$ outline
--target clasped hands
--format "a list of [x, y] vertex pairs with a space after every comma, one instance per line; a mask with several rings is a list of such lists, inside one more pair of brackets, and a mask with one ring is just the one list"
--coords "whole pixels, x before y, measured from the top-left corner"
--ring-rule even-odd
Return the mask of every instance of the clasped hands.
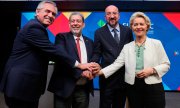
[[[99, 64], [94, 62], [90, 62], [92, 63], [79, 64], [78, 69], [79, 67], [82, 71], [83, 70], [82, 76], [88, 78], [90, 80], [92, 80], [95, 76], [99, 75], [97, 76], [102, 75], [103, 75], [103, 71], [102, 73], [101, 68]], [[141, 78], [145, 78], [151, 75], [157, 74], [157, 71], [152, 67], [148, 67], [150, 68], [146, 68], [140, 71], [136, 74], [136, 77]]]
[[78, 69], [79, 67], [82, 71], [83, 69], [82, 75], [81, 73], [82, 76], [88, 78], [86, 79], [92, 80], [97, 74], [98, 73], [99, 73], [101, 68], [99, 64], [94, 62], [89, 63], [79, 64]]

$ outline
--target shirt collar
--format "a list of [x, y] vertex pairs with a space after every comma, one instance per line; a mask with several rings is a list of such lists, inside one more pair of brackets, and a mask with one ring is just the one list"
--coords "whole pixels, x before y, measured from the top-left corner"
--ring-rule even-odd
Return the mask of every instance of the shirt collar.
[[[78, 37], [74, 35], [73, 36], [75, 40], [78, 38]], [[79, 38], [81, 39], [79, 40], [83, 40], [82, 34]]]
[[[117, 26], [115, 28], [118, 32], [120, 32], [120, 27], [118, 23]], [[107, 25], [110, 31], [112, 31], [114, 28], [113, 29], [108, 23]]]

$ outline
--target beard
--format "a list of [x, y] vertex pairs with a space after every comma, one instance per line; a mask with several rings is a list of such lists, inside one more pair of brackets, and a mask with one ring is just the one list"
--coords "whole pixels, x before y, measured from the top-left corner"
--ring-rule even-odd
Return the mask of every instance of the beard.
[[115, 28], [118, 23], [119, 22], [114, 21], [116, 20], [111, 20], [107, 23], [113, 28]]
[[71, 32], [74, 34], [72, 35], [79, 36], [81, 35], [81, 30], [77, 30], [71, 29]]

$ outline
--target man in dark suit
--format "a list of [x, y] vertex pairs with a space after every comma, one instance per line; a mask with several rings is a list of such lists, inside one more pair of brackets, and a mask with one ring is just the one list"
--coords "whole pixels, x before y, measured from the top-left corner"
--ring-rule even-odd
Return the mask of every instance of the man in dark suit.
[[[97, 62], [101, 61], [100, 63], [103, 68], [111, 64], [117, 57], [121, 51], [124, 45], [128, 43], [133, 40], [132, 32], [129, 28], [118, 23], [118, 21], [120, 17], [119, 12], [117, 7], [113, 5], [110, 5], [106, 7], [105, 12], [105, 16], [107, 23], [106, 25], [101, 28], [97, 29], [95, 33], [94, 42], [95, 46], [94, 47], [94, 54], [92, 60]], [[106, 79], [105, 80], [104, 76], [100, 76], [99, 80], [100, 90], [100, 108], [124, 108], [126, 96], [125, 94], [124, 79], [124, 75], [125, 71], [124, 68], [121, 68], [120, 70], [110, 77]]]
[[[76, 73], [68, 66], [61, 61], [56, 61], [55, 64], [55, 69], [52, 75], [48, 88], [48, 90], [54, 93], [54, 108], [88, 108], [89, 102], [89, 93], [93, 91], [93, 90], [92, 73], [88, 71], [84, 71], [77, 79], [75, 76]], [[85, 27], [84, 18], [82, 14], [78, 12], [75, 12], [71, 14], [69, 18], [70, 32], [57, 34], [55, 41], [56, 46], [63, 46], [66, 51], [75, 59], [82, 63], [86, 63], [89, 62], [90, 58], [92, 57], [93, 47], [93, 41], [83, 35], [82, 34], [82, 29]], [[89, 78], [89, 79], [82, 77], [85, 75], [83, 74], [88, 74]], [[79, 48], [78, 43], [79, 45], [80, 43], [80, 51]]]
[[[53, 23], [57, 14], [57, 8], [55, 3], [50, 1], [43, 1], [41, 2], [40, 2], [36, 10], [36, 18], [30, 21], [20, 30], [15, 39], [14, 42], [13, 48], [10, 56], [5, 67], [5, 69], [3, 77], [1, 82], [0, 89], [3, 93], [4, 92], [6, 104], [11, 108], [38, 108], [38, 103], [40, 96], [44, 93], [46, 85], [47, 72], [48, 60], [49, 57], [55, 58], [61, 60], [65, 63], [69, 65], [68, 66], [72, 68], [77, 66], [83, 69], [83, 66], [78, 65], [78, 63], [75, 59], [68, 55], [66, 51], [60, 46], [56, 46], [51, 43], [48, 38], [48, 33], [47, 35], [46, 27]], [[73, 77], [77, 77], [83, 72], [77, 69], [73, 69], [76, 70], [76, 75]]]

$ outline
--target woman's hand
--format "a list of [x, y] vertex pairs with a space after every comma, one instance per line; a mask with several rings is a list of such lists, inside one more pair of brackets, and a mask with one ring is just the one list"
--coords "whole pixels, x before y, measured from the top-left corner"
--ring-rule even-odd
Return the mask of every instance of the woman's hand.
[[147, 77], [156, 73], [155, 69], [153, 68], [146, 68], [142, 70], [136, 74], [136, 77], [139, 78], [143, 78]]

